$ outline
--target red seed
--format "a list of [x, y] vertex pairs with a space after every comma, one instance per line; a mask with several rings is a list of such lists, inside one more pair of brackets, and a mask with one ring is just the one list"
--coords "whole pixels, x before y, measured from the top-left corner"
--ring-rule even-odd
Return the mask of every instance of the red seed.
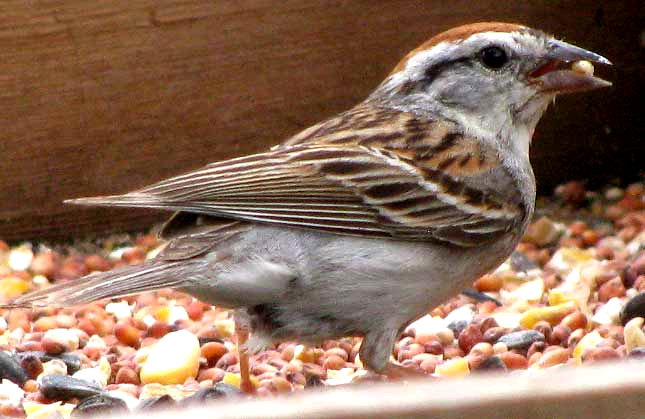
[[582, 239], [575, 237], [563, 237], [559, 240], [558, 245], [560, 247], [572, 247], [579, 248], [583, 247], [583, 244]]
[[96, 334], [100, 336], [104, 336], [112, 332], [115, 328], [115, 324], [113, 319], [108, 317], [104, 315], [100, 315], [95, 313], [88, 313], [87, 318], [92, 324], [96, 331]]
[[72, 258], [69, 258], [64, 261], [62, 265], [58, 271], [55, 275], [56, 279], [76, 279], [89, 273], [85, 265], [82, 261], [76, 260]]
[[537, 352], [542, 352], [546, 349], [547, 345], [545, 342], [541, 341], [537, 341], [532, 343], [530, 347], [528, 348], [526, 356], [530, 360], [532, 355]]
[[640, 292], [645, 291], [645, 275], [640, 275], [635, 279], [634, 284], [634, 286], [632, 286]]
[[26, 355], [23, 359], [22, 357], [20, 364], [27, 374], [28, 377], [32, 379], [36, 379], [39, 374], [43, 372], [43, 367], [42, 363], [39, 358], [35, 355]]
[[586, 198], [586, 193], [585, 186], [581, 182], [575, 181], [571, 181], [556, 187], [555, 194], [561, 197], [565, 203], [570, 205], [574, 207], [578, 207], [583, 203]]
[[139, 247], [150, 250], [157, 246], [159, 244], [159, 240], [157, 236], [153, 234], [147, 234], [137, 238], [135, 243]]
[[202, 345], [201, 350], [201, 356], [207, 360], [209, 366], [214, 366], [221, 357], [228, 352], [227, 348], [223, 343], [217, 342], [209, 342]]
[[587, 363], [595, 363], [609, 360], [619, 358], [619, 354], [617, 350], [613, 348], [609, 347], [593, 347], [586, 350], [583, 355], [583, 361]]
[[444, 359], [450, 359], [458, 357], [462, 357], [466, 354], [465, 353], [460, 347], [454, 346], [451, 346], [444, 348]]
[[[554, 347], [557, 349], [550, 350], [547, 352], [545, 352], [538, 357], [537, 364], [539, 367], [544, 368], [564, 363], [569, 359], [569, 350], [561, 347]], [[533, 363], [529, 360], [529, 366]]]
[[598, 299], [602, 302], [606, 302], [610, 299], [614, 297], [621, 297], [625, 296], [626, 290], [624, 286], [621, 278], [618, 276], [604, 283], [598, 290]]
[[493, 292], [498, 291], [502, 288], [503, 284], [503, 277], [496, 275], [486, 274], [475, 281], [474, 286], [478, 291], [483, 292]]
[[128, 367], [121, 367], [118, 371], [115, 378], [115, 384], [129, 384], [140, 385], [140, 380], [138, 374], [132, 369]]
[[321, 366], [317, 364], [311, 363], [306, 363], [308, 362], [304, 363], [303, 364], [303, 373], [304, 371], [306, 377], [314, 377], [322, 379], [326, 379], [326, 370]]
[[124, 250], [121, 256], [122, 260], [129, 264], [136, 264], [140, 263], [144, 261], [146, 256], [145, 252], [142, 249], [135, 247]]
[[141, 342], [141, 331], [132, 325], [124, 322], [120, 322], [115, 325], [114, 330], [114, 334], [119, 341], [123, 344], [129, 346], [137, 348]]
[[153, 337], [159, 339], [169, 333], [173, 330], [172, 326], [165, 322], [159, 321], [155, 321], [148, 329], [148, 335]]
[[620, 343], [616, 340], [612, 338], [606, 338], [601, 341], [595, 346], [596, 348], [605, 347], [616, 349], [620, 346]]
[[34, 393], [38, 391], [39, 387], [38, 382], [33, 379], [31, 379], [26, 381], [23, 385], [23, 390], [28, 393]]
[[58, 255], [51, 251], [46, 251], [48, 252], [39, 253], [35, 256], [31, 264], [30, 268], [33, 273], [37, 275], [43, 275], [49, 278], [53, 277], [56, 271], [58, 260]]
[[106, 259], [99, 255], [90, 255], [84, 258], [84, 263], [89, 271], [106, 271], [111, 269], [112, 265], [109, 260]]
[[476, 344], [480, 342], [484, 341], [483, 335], [480, 329], [477, 325], [473, 324], [469, 324], [460, 334], [458, 340], [460, 348], [466, 353], [470, 352], [471, 348]]
[[[498, 323], [496, 321], [493, 317], [485, 317], [480, 323], [479, 327], [481, 332], [484, 333], [489, 329], [493, 328], [494, 327], [499, 327]], [[489, 301], [489, 302], [486, 303], [491, 303], [496, 307], [495, 303]]]
[[583, 243], [587, 246], [592, 246], [596, 244], [599, 240], [600, 239], [600, 235], [596, 231], [592, 230], [587, 230], [585, 231], [584, 231], [581, 237], [583, 241]]
[[56, 319], [57, 327], [60, 328], [71, 329], [77, 326], [77, 319], [73, 316], [65, 314], [59, 314], [54, 318]]
[[639, 231], [638, 227], [632, 226], [628, 226], [624, 228], [623, 228], [618, 232], [617, 236], [626, 243], [629, 242], [635, 238]]
[[186, 308], [186, 310], [190, 319], [196, 321], [200, 320], [203, 316], [204, 311], [204, 307], [205, 305], [199, 301], [195, 300], [194, 299]]
[[223, 378], [226, 372], [219, 368], [210, 368], [206, 369], [200, 370], [197, 377], [197, 381], [202, 382], [202, 381], [211, 380], [213, 383], [220, 382]]
[[221, 369], [226, 370], [231, 366], [237, 364], [238, 362], [237, 354], [236, 354], [232, 352], [228, 352], [219, 358], [219, 359], [216, 363], [216, 367]]
[[502, 360], [508, 369], [526, 369], [528, 366], [528, 360], [523, 356], [519, 354], [509, 351], [499, 354], [500, 359]]
[[293, 359], [295, 353], [295, 349], [296, 345], [294, 344], [286, 344], [281, 350], [281, 356], [280, 354], [281, 359], [286, 360], [284, 361], [289, 361]]
[[33, 332], [31, 333], [26, 333], [21, 341], [25, 342], [30, 341], [36, 342], [40, 342], [42, 339], [45, 333], [43, 332]]
[[17, 352], [43, 351], [43, 348], [41, 342], [32, 341], [28, 341], [26, 342], [22, 342], [18, 344], [15, 348]]
[[482, 337], [482, 341], [484, 341], [488, 342], [492, 344], [496, 343], [499, 338], [504, 335], [510, 331], [506, 328], [502, 327], [492, 327], [485, 331]]
[[[23, 407], [18, 405], [14, 405], [10, 403], [0, 404], [0, 416], [4, 417], [15, 418], [21, 418], [25, 417], [25, 413]], [[28, 393], [38, 395], [41, 393]]]
[[421, 362], [420, 367], [423, 371], [429, 374], [435, 373], [435, 369], [437, 365], [441, 363], [441, 361], [436, 358], [429, 358]]
[[477, 304], [477, 309], [478, 313], [483, 314], [492, 314], [497, 309], [497, 305], [495, 302], [491, 301], [485, 301]]
[[429, 342], [424, 345], [424, 349], [426, 353], [434, 355], [443, 355], [444, 351], [443, 347], [440, 342], [436, 341], [432, 341], [430, 342]]
[[559, 324], [553, 328], [553, 330], [548, 341], [550, 344], [555, 345], [567, 346], [569, 338], [571, 334], [571, 330], [569, 327]]
[[276, 376], [270, 380], [270, 388], [276, 393], [283, 393], [292, 391], [292, 386], [290, 382], [282, 377]]
[[560, 324], [567, 327], [572, 330], [579, 329], [584, 329], [587, 325], [588, 320], [586, 315], [579, 311], [574, 311], [576, 312], [571, 313], [566, 316], [561, 320]]
[[533, 329], [543, 334], [547, 342], [550, 338], [552, 333], [552, 327], [550, 323], [542, 320], [537, 322], [533, 325]]
[[59, 341], [53, 340], [48, 338], [44, 338], [41, 342], [42, 349], [48, 354], [57, 355], [67, 351], [68, 349], [64, 343]]
[[45, 316], [47, 317], [42, 317], [37, 320], [33, 323], [33, 331], [38, 332], [44, 332], [51, 329], [57, 328], [58, 324], [55, 317], [51, 316]]
[[[348, 353], [343, 349], [339, 347], [334, 347], [336, 348], [331, 348], [326, 351], [325, 352], [324, 356], [336, 355], [340, 357], [345, 361], [349, 360], [348, 359]], [[420, 350], [423, 351], [423, 349]]]
[[334, 354], [331, 355], [326, 357], [323, 363], [323, 368], [327, 369], [338, 370], [344, 367], [345, 365], [345, 360], [339, 356]]
[[581, 329], [577, 329], [573, 331], [572, 331], [567, 341], [567, 347], [575, 347], [585, 335], [586, 334], [585, 330]]
[[571, 223], [569, 227], [569, 229], [572, 235], [579, 236], [583, 234], [588, 228], [587, 224], [585, 222], [581, 221], [576, 221], [572, 223]]
[[78, 328], [82, 330], [91, 336], [92, 335], [97, 334], [97, 330], [96, 329], [91, 321], [85, 318], [79, 320], [78, 324]]

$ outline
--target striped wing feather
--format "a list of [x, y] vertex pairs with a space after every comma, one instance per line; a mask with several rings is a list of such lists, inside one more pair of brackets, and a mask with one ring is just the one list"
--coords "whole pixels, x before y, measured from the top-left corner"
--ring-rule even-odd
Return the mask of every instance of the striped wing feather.
[[241, 220], [269, 223], [328, 231], [343, 234], [385, 237], [409, 240], [437, 240], [463, 246], [472, 246], [484, 243], [508, 231], [521, 218], [521, 209], [486, 191], [469, 186], [467, 179], [490, 169], [491, 157], [478, 148], [475, 141], [459, 134], [449, 125], [417, 120], [408, 114], [363, 109], [350, 111], [332, 120], [306, 130], [283, 145], [268, 152], [211, 164], [201, 169], [163, 181], [126, 195], [80, 199], [72, 201], [81, 204], [157, 208], [192, 212]]

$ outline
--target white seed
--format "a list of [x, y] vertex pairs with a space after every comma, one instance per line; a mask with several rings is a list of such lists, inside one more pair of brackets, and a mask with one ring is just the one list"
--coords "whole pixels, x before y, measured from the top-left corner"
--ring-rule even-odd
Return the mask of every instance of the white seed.
[[594, 73], [594, 67], [592, 63], [588, 61], [584, 60], [580, 60], [582, 61], [577, 61], [572, 64], [571, 70], [577, 73], [585, 75], [592, 76]]
[[132, 312], [134, 308], [135, 304], [131, 305], [128, 304], [127, 301], [121, 300], [123, 301], [108, 303], [105, 308], [106, 312], [114, 315], [116, 319], [121, 320], [127, 318], [132, 317]]
[[182, 320], [186, 320], [190, 319], [185, 308], [181, 306], [171, 306], [170, 311], [167, 322], [170, 324], [174, 324], [178, 321]]
[[8, 262], [8, 266], [13, 270], [26, 270], [30, 265], [34, 257], [31, 245], [22, 245], [14, 249], [9, 253]]

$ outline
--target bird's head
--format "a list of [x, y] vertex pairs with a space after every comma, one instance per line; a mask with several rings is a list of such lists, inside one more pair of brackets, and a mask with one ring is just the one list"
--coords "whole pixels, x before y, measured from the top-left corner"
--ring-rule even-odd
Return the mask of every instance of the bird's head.
[[388, 77], [370, 97], [400, 109], [454, 120], [473, 134], [482, 137], [503, 135], [505, 130], [523, 131], [529, 140], [537, 123], [548, 105], [557, 94], [589, 90], [612, 85], [611, 83], [593, 76], [593, 63], [610, 64], [609, 60], [599, 55], [559, 40], [540, 31], [516, 24], [486, 22], [461, 26], [439, 34], [405, 56]]

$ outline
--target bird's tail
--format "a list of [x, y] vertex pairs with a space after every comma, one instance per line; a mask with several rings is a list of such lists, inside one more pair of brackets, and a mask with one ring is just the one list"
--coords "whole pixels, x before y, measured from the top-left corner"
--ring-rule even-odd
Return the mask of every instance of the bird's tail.
[[134, 207], [147, 208], [151, 208], [172, 209], [171, 202], [166, 202], [151, 194], [133, 192], [128, 194], [118, 195], [100, 196], [80, 198], [70, 199], [65, 200], [64, 203], [69, 204], [87, 206], [120, 207], [126, 207], [130, 208]]
[[26, 294], [7, 304], [1, 304], [0, 308], [9, 308], [43, 306], [71, 306], [89, 303], [101, 299], [113, 297], [119, 297], [156, 290], [168, 287], [178, 287], [186, 283], [190, 273], [194, 271], [198, 262], [180, 261], [174, 262], [151, 260], [140, 265], [128, 266], [115, 269], [111, 271], [91, 274], [73, 281], [57, 284], [50, 287]]

